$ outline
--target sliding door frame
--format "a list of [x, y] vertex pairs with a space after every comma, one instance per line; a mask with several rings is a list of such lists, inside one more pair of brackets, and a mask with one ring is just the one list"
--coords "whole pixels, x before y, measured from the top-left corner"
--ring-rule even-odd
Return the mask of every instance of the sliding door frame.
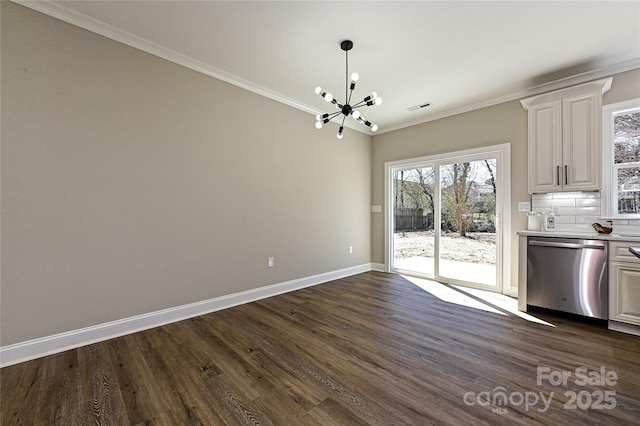
[[[440, 175], [440, 165], [453, 163], [461, 161], [467, 161], [469, 157], [479, 157], [484, 156], [497, 158], [499, 166], [497, 171], [496, 184], [501, 188], [498, 199], [496, 199], [496, 250], [497, 262], [495, 291], [507, 294], [511, 294], [510, 273], [510, 268], [511, 202], [511, 173], [510, 166], [511, 162], [510, 143], [489, 146], [422, 157], [390, 162], [385, 163], [384, 199], [385, 200], [384, 221], [385, 271], [390, 272], [395, 272], [392, 267], [393, 261], [394, 204], [392, 199], [394, 188], [394, 174], [396, 170], [426, 167], [435, 167], [436, 177], [439, 183]], [[435, 246], [434, 261], [436, 269], [434, 273], [437, 278], [439, 274], [437, 256], [439, 256], [439, 229], [435, 229]], [[440, 206], [439, 198], [435, 210], [437, 224], [439, 224]]]

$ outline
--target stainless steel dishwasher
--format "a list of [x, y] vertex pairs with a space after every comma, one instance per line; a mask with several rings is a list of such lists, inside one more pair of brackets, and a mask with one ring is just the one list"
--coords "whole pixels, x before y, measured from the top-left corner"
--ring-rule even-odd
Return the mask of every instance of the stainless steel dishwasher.
[[581, 239], [545, 237], [529, 237], [527, 251], [527, 305], [555, 310], [600, 319], [607, 319], [608, 311], [608, 241]]

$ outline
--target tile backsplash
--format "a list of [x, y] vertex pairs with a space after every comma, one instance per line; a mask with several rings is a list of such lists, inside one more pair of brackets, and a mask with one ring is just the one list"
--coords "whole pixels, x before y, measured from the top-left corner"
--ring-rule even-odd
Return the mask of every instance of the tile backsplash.
[[[601, 218], [601, 206], [602, 204], [600, 192], [563, 192], [559, 193], [539, 194], [532, 194], [531, 210], [546, 213], [550, 213], [555, 206], [555, 214], [556, 231], [581, 232], [590, 232], [597, 233], [591, 226], [594, 222], [598, 222], [604, 225], [607, 222]], [[634, 235], [640, 235], [640, 220], [613, 220], [614, 233]]]

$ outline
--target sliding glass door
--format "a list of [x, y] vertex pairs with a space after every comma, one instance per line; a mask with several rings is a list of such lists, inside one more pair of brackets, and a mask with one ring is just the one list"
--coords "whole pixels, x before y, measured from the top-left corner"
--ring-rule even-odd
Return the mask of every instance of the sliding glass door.
[[416, 271], [429, 276], [434, 275], [435, 239], [434, 227], [436, 222], [435, 207], [436, 172], [433, 165], [423, 165], [425, 166], [398, 170], [394, 172], [393, 229], [393, 268], [400, 270]]
[[496, 159], [491, 157], [478, 160], [466, 161], [440, 165], [440, 223], [439, 278], [497, 288], [496, 272], [497, 267], [496, 220], [496, 199], [498, 189], [496, 183]]
[[503, 162], [508, 149], [508, 145], [496, 147], [387, 164], [389, 207], [387, 211], [388, 247], [390, 270], [428, 277], [439, 281], [501, 291], [503, 231], [501, 220], [508, 206], [504, 202], [504, 177]]

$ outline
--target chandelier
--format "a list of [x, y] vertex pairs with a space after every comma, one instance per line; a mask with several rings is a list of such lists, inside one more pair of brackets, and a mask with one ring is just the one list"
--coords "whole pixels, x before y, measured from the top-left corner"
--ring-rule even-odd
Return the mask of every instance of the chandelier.
[[382, 102], [382, 98], [378, 97], [377, 93], [373, 92], [362, 100], [354, 105], [350, 105], [352, 93], [360, 76], [356, 73], [351, 74], [351, 81], [349, 85], [348, 56], [348, 51], [353, 48], [353, 42], [350, 40], [345, 40], [340, 43], [341, 50], [345, 51], [346, 74], [345, 75], [345, 103], [343, 104], [337, 101], [331, 93], [326, 92], [320, 87], [315, 88], [315, 93], [323, 97], [326, 102], [332, 103], [336, 107], [338, 111], [330, 113], [320, 114], [316, 115], [316, 128], [321, 129], [324, 125], [334, 118], [342, 114], [342, 121], [337, 134], [338, 139], [343, 139], [344, 122], [349, 115], [357, 121], [367, 126], [374, 132], [378, 130], [378, 126], [365, 119], [357, 109], [364, 106], [380, 105]]

